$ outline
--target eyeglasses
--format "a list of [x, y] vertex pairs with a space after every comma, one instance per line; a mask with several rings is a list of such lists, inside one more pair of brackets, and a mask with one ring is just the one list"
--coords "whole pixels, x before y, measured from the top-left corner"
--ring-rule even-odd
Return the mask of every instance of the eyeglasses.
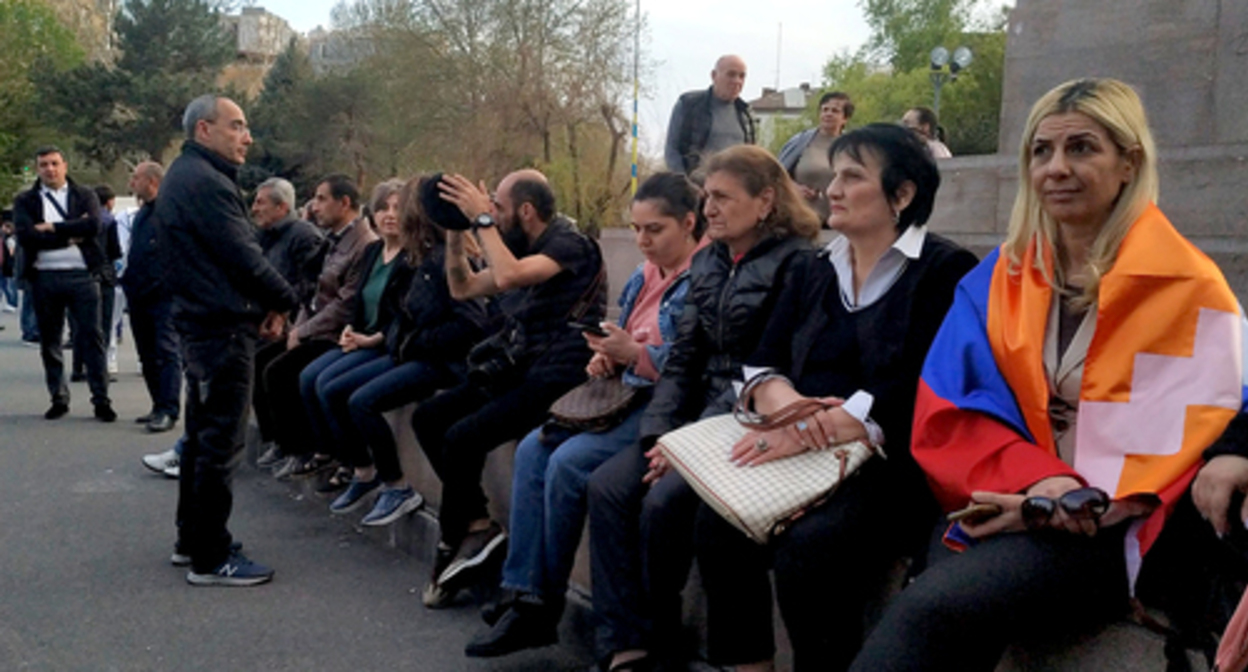
[[1087, 487], [1068, 492], [1057, 499], [1041, 496], [1028, 497], [1022, 504], [1020, 510], [1025, 525], [1029, 530], [1044, 526], [1056, 512], [1059, 505], [1071, 518], [1097, 520], [1109, 509], [1110, 497], [1105, 491], [1094, 487]]

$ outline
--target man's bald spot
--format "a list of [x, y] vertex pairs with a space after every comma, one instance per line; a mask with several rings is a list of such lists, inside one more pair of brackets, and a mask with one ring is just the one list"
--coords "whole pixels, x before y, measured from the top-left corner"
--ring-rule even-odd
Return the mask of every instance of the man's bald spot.
[[165, 170], [162, 165], [153, 161], [142, 161], [135, 168], [135, 174], [139, 176], [159, 181], [163, 180]]
[[730, 54], [722, 56], [717, 60], [714, 68], [715, 72], [723, 72], [727, 70], [735, 68], [744, 71], [746, 68], [745, 62], [740, 56]]
[[542, 173], [535, 169], [529, 168], [515, 171], [507, 175], [503, 180], [509, 184], [521, 180], [529, 180], [536, 181], [549, 186], [548, 178]]

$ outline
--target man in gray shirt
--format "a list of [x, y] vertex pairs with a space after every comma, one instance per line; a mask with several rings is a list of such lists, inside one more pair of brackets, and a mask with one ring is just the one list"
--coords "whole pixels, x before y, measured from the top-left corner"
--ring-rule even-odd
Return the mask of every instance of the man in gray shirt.
[[668, 129], [665, 150], [665, 161], [669, 170], [692, 175], [704, 157], [731, 146], [755, 143], [755, 122], [745, 101], [740, 98], [746, 75], [746, 65], [739, 56], [725, 55], [718, 60], [711, 74], [712, 86], [707, 89], [687, 92], [680, 97], [673, 109]]

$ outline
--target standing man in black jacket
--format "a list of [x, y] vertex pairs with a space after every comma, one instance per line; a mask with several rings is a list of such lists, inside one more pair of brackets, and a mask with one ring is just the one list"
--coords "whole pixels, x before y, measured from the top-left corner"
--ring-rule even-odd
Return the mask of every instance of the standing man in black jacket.
[[286, 313], [298, 304], [294, 291], [263, 257], [235, 179], [252, 141], [243, 111], [231, 99], [208, 94], [191, 101], [184, 114], [183, 125], [187, 140], [165, 177], [154, 213], [159, 222], [158, 239], [165, 267], [179, 269], [168, 277], [174, 301], [174, 322], [180, 338], [187, 382], [186, 439], [180, 465], [177, 544], [172, 562], [192, 565], [186, 580], [193, 585], [253, 586], [271, 580], [274, 570], [245, 558], [234, 543], [226, 525], [232, 508], [230, 474], [243, 444], [257, 336], [275, 338], [283, 329]]
[[155, 215], [156, 201], [165, 170], [158, 162], [144, 161], [136, 166], [129, 182], [130, 190], [142, 204], [133, 219], [126, 272], [121, 278], [131, 316], [130, 320], [144, 380], [152, 403], [150, 413], [138, 419], [151, 432], [163, 432], [172, 429], [178, 420], [181, 405], [180, 390], [182, 378], [178, 338], [172, 320], [173, 299], [168, 289], [157, 242], [159, 224]]
[[52, 145], [36, 151], [36, 162], [39, 179], [31, 189], [18, 195], [14, 203], [14, 218], [19, 243], [25, 250], [28, 259], [23, 272], [33, 291], [45, 377], [52, 403], [44, 417], [50, 420], [60, 418], [69, 411], [69, 390], [65, 380], [61, 340], [68, 309], [78, 326], [75, 332], [75, 350], [83, 354], [96, 418], [111, 423], [117, 418], [109, 400], [104, 335], [101, 320], [101, 295], [100, 278], [108, 261], [101, 240], [100, 206], [93, 190], [73, 183], [67, 176], [67, 164], [61, 151]]
[[718, 60], [711, 74], [712, 86], [706, 89], [690, 91], [681, 95], [674, 107], [670, 118], [665, 146], [665, 161], [670, 171], [692, 175], [707, 156], [732, 146], [756, 143], [756, 122], [747, 103], [740, 97], [746, 76], [746, 65], [739, 56], [725, 55]]

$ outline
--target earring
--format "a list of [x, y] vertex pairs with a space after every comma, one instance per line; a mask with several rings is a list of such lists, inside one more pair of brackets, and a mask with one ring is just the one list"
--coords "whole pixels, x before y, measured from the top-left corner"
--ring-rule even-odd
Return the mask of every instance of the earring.
[[895, 227], [899, 225], [900, 217], [900, 212], [894, 208], [891, 209], [892, 213], [892, 217]]

